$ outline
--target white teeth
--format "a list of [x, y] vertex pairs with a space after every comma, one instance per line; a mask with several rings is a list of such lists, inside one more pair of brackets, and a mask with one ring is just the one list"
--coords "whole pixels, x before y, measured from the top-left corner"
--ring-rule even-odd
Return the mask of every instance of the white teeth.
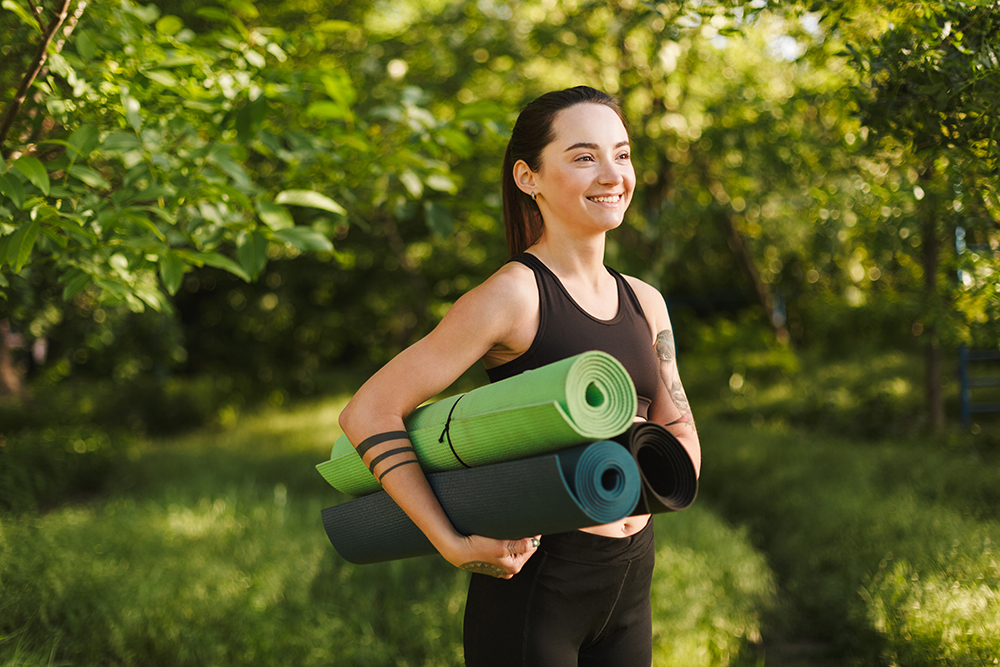
[[616, 196], [602, 197], [589, 197], [593, 201], [603, 203], [615, 203], [619, 201], [622, 195], [614, 195]]

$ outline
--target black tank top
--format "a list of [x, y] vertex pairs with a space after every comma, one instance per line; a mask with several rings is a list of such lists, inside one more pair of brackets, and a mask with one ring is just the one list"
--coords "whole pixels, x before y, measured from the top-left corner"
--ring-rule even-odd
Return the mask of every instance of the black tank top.
[[599, 320], [583, 310], [573, 299], [554, 273], [536, 257], [528, 253], [523, 253], [511, 259], [527, 266], [534, 272], [539, 293], [540, 320], [537, 333], [529, 349], [519, 357], [487, 371], [490, 381], [494, 382], [586, 351], [597, 350], [609, 353], [621, 362], [633, 380], [638, 396], [638, 416], [648, 418], [648, 409], [660, 386], [658, 362], [650, 332], [650, 328], [636, 295], [623, 277], [611, 268], [605, 267], [615, 279], [618, 287], [618, 312], [612, 320]]

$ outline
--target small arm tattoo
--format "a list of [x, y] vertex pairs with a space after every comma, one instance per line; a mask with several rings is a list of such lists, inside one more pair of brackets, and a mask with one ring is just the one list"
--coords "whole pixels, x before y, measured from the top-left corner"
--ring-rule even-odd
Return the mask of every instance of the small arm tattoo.
[[658, 358], [663, 363], [672, 362], [674, 359], [674, 342], [671, 330], [663, 330], [657, 334], [656, 338], [655, 347]]
[[507, 573], [502, 567], [483, 561], [472, 561], [461, 565], [461, 569], [469, 571], [473, 573], [483, 574], [498, 578], [506, 577]]
[[694, 429], [694, 423], [691, 417], [691, 409], [682, 385], [676, 363], [675, 341], [671, 330], [665, 329], [657, 334], [655, 342], [655, 350], [660, 363], [660, 373], [662, 381], [669, 394], [671, 400], [681, 415], [674, 423], [683, 423], [690, 429]]

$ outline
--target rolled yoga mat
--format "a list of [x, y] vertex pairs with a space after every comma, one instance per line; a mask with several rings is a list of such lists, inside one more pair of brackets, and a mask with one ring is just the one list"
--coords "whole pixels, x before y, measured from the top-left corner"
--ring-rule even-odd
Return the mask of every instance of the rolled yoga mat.
[[[515, 460], [617, 436], [628, 428], [636, 414], [637, 398], [631, 378], [618, 360], [604, 352], [592, 350], [416, 409], [403, 421], [424, 473], [432, 473]], [[321, 475], [335, 488], [350, 495], [362, 495], [379, 491], [380, 487], [345, 435], [334, 443], [330, 459], [316, 466]]]
[[[616, 442], [602, 441], [549, 454], [513, 461], [428, 475], [428, 481], [456, 529], [463, 534], [476, 534], [499, 539], [518, 539], [540, 534], [550, 534], [612, 522], [632, 514], [639, 499], [641, 482], [639, 472], [631, 455]], [[383, 490], [322, 510], [323, 523], [330, 541], [341, 556], [352, 563], [366, 564], [432, 554], [436, 551], [423, 534]]]
[[614, 439], [627, 448], [637, 464], [642, 481], [642, 498], [633, 514], [651, 514], [683, 510], [693, 504], [698, 491], [698, 479], [693, 462], [683, 445], [661, 424], [650, 422], [634, 423], [625, 433]]

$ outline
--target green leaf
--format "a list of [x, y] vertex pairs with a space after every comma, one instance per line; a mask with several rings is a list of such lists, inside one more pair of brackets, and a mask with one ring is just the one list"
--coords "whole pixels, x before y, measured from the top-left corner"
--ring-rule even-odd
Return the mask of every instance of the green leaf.
[[97, 127], [89, 125], [85, 125], [78, 128], [72, 133], [68, 139], [68, 143], [76, 149], [77, 156], [81, 158], [86, 158], [100, 143], [100, 134]]
[[397, 176], [404, 186], [413, 198], [418, 199], [422, 197], [423, 191], [423, 185], [418, 176], [414, 172], [407, 170]]
[[166, 312], [171, 310], [170, 303], [159, 290], [154, 287], [140, 285], [135, 288], [135, 295], [157, 312]]
[[136, 149], [141, 148], [141, 143], [138, 137], [134, 134], [123, 132], [113, 132], [106, 136], [101, 144], [102, 150], [126, 152]]
[[174, 56], [168, 57], [158, 62], [158, 66], [162, 68], [184, 66], [194, 64], [198, 61], [192, 56], [188, 56]]
[[166, 241], [165, 236], [161, 230], [147, 217], [141, 213], [139, 207], [130, 207], [121, 211], [120, 218], [131, 221], [139, 227], [151, 233], [161, 241]]
[[247, 0], [227, 0], [227, 4], [233, 9], [238, 11], [249, 18], [256, 18], [260, 15], [255, 5]]
[[195, 10], [195, 15], [202, 18], [221, 21], [228, 22], [230, 15], [224, 9], [217, 7], [202, 7]]
[[213, 252], [205, 253], [201, 252], [195, 253], [186, 253], [195, 260], [201, 263], [228, 271], [247, 282], [251, 280], [249, 275], [240, 264], [230, 258], [219, 253]]
[[328, 197], [318, 192], [310, 190], [285, 190], [277, 195], [275, 199], [275, 203], [280, 204], [286, 204], [320, 209], [339, 214], [346, 215], [345, 209]]
[[39, 220], [33, 220], [21, 224], [11, 237], [7, 251], [7, 261], [12, 267], [15, 274], [20, 272], [29, 259], [36, 240], [40, 231], [41, 226]]
[[171, 73], [165, 70], [152, 70], [144, 72], [144, 73], [147, 78], [168, 88], [176, 87], [179, 83], [178, 79]]
[[310, 103], [306, 109], [306, 114], [313, 117], [328, 120], [352, 120], [352, 115], [349, 109], [345, 109], [342, 105], [336, 102], [328, 101], [318, 101]]
[[17, 209], [22, 209], [25, 197], [25, 192], [22, 184], [16, 177], [0, 174], [0, 193], [7, 197], [15, 205]]
[[166, 36], [172, 36], [179, 32], [184, 26], [183, 22], [179, 17], [171, 15], [165, 15], [156, 21], [155, 28], [157, 33]]
[[295, 226], [294, 220], [288, 209], [283, 206], [271, 202], [263, 201], [257, 201], [257, 208], [260, 219], [269, 227], [274, 231], [290, 228]]
[[41, 233], [61, 248], [64, 249], [68, 246], [68, 239], [64, 236], [58, 234], [56, 230], [49, 226], [41, 227]]
[[40, 33], [42, 32], [39, 24], [31, 14], [29, 11], [13, 0], [3, 0], [2, 7], [14, 13], [25, 23]]
[[328, 32], [344, 32], [356, 26], [348, 21], [339, 20], [325, 20], [314, 27], [315, 31]]
[[176, 253], [169, 252], [159, 256], [159, 268], [161, 279], [169, 295], [175, 295], [179, 289], [183, 279], [185, 263]]
[[238, 243], [237, 254], [241, 264], [254, 281], [266, 265], [268, 260], [267, 254], [268, 240], [263, 233], [252, 231], [240, 235]]
[[454, 219], [449, 210], [440, 204], [433, 202], [425, 201], [424, 204], [426, 224], [431, 232], [438, 238], [448, 236], [453, 231], [454, 225]]
[[63, 299], [67, 301], [71, 299], [77, 294], [84, 290], [92, 281], [92, 276], [78, 269], [71, 273], [72, 277], [67, 281], [63, 291]]
[[142, 118], [140, 114], [141, 105], [134, 97], [130, 95], [129, 87], [122, 85], [120, 93], [121, 101], [125, 111], [126, 120], [132, 128], [138, 132], [141, 128], [142, 124]]
[[101, 176], [101, 174], [90, 168], [80, 165], [75, 165], [69, 168], [69, 174], [91, 187], [103, 190], [111, 188], [111, 184]]
[[94, 58], [96, 49], [92, 38], [90, 37], [89, 32], [83, 29], [77, 29], [74, 33], [74, 41], [77, 52], [84, 61], [90, 61]]
[[177, 218], [168, 211], [156, 206], [140, 206], [138, 208], [154, 214], [169, 224], [173, 225], [177, 225]]
[[329, 252], [333, 250], [333, 245], [327, 237], [320, 233], [312, 229], [304, 227], [296, 227], [288, 229], [284, 229], [273, 232], [273, 237], [290, 244], [299, 250], [304, 252], [317, 251], [325, 251]]
[[457, 191], [457, 186], [451, 178], [442, 174], [431, 174], [426, 180], [427, 186], [434, 190], [451, 194], [455, 194]]
[[12, 163], [12, 167], [17, 169], [21, 173], [34, 185], [47, 196], [49, 192], [50, 183], [48, 174], [43, 164], [35, 158], [26, 156], [22, 156]]

